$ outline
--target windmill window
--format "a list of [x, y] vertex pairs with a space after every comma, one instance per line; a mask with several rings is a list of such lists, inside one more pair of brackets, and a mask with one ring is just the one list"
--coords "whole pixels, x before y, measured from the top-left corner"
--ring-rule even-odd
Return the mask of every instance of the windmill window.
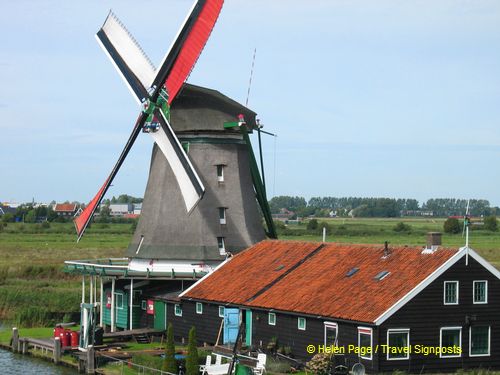
[[188, 142], [182, 142], [181, 144], [183, 148], [186, 153], [189, 153], [190, 145], [190, 143]]
[[224, 165], [220, 164], [216, 166], [217, 170], [217, 178], [218, 182], [224, 182]]
[[359, 268], [355, 267], [353, 268], [347, 272], [346, 277], [350, 277], [352, 276], [359, 271]]
[[274, 326], [276, 325], [276, 314], [271, 312], [268, 315], [268, 324]]
[[487, 281], [474, 281], [473, 284], [473, 303], [476, 304], [486, 304], [487, 302], [487, 295], [488, 287]]
[[223, 318], [224, 317], [225, 307], [223, 306], [219, 306], [218, 311], [219, 309], [218, 314], [218, 316]]
[[469, 339], [469, 356], [490, 356], [490, 326], [471, 326], [469, 330], [470, 330]]
[[224, 207], [219, 207], [219, 221], [221, 225], [226, 224], [226, 208]]
[[203, 304], [199, 302], [197, 302], [196, 305], [196, 313], [199, 314], [203, 314]]
[[444, 284], [444, 305], [458, 305], [458, 300], [459, 282], [457, 281], [445, 281]]
[[217, 237], [218, 247], [220, 254], [221, 255], [225, 255], [226, 253], [224, 237]]
[[182, 317], [182, 308], [179, 304], [175, 304], [174, 309], [174, 315], [177, 316]]
[[298, 330], [306, 330], [306, 319], [302, 317], [298, 317]]
[[374, 278], [378, 281], [380, 281], [389, 275], [391, 273], [388, 271], [384, 271], [386, 270], [379, 272]]
[[[462, 327], [443, 327], [440, 331], [440, 344], [441, 350], [440, 357], [445, 358], [456, 357], [460, 357], [461, 353]], [[443, 349], [446, 348], [446, 350]]]

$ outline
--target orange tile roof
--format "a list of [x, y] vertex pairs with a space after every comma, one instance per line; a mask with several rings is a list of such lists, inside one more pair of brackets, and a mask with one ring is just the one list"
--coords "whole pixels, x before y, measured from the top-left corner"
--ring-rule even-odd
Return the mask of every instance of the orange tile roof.
[[[422, 247], [390, 247], [390, 255], [384, 259], [384, 246], [284, 241], [264, 241], [235, 256], [212, 274], [189, 290], [183, 297], [259, 308], [270, 309], [364, 322], [372, 322], [418, 285], [422, 281], [454, 255], [458, 250], [440, 248], [432, 254], [422, 254]], [[388, 275], [379, 281], [374, 278], [380, 271], [390, 271]], [[347, 278], [346, 273], [354, 267], [360, 268], [353, 276]]]
[[54, 211], [57, 212], [74, 212], [76, 209], [77, 205], [75, 204], [56, 204], [54, 208]]

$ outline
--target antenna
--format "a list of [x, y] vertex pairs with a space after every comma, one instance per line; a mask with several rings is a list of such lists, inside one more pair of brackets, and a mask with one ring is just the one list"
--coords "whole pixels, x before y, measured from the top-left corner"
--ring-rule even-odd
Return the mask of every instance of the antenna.
[[466, 211], [464, 216], [463, 231], [462, 235], [463, 237], [465, 233], [465, 239], [466, 259], [466, 265], [468, 265], [469, 245], [469, 229], [470, 223], [469, 212], [470, 204], [470, 200], [469, 198], [467, 202]]

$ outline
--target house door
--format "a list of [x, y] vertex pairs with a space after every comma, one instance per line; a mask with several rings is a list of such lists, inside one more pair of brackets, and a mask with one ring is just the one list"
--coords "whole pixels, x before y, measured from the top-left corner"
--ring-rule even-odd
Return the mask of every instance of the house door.
[[154, 328], [158, 330], [166, 330], [166, 305], [164, 302], [158, 301], [154, 301]]
[[245, 310], [245, 343], [248, 347], [252, 345], [252, 311], [250, 310]]
[[239, 309], [235, 308], [224, 308], [224, 332], [223, 343], [228, 344], [235, 343], [238, 335], [239, 325]]

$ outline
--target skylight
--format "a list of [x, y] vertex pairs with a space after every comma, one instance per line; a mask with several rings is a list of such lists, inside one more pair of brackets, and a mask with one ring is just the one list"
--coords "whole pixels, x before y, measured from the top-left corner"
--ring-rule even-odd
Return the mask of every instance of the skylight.
[[385, 270], [380, 272], [373, 278], [379, 281], [386, 277], [390, 272]]
[[359, 271], [359, 268], [355, 267], [353, 268], [347, 272], [346, 277], [350, 277], [352, 276]]

